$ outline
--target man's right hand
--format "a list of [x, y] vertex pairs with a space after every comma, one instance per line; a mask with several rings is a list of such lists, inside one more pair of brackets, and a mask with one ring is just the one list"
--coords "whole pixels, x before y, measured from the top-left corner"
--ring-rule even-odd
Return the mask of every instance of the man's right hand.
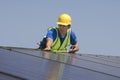
[[45, 48], [42, 50], [49, 51], [51, 50], [51, 46], [53, 42], [54, 41], [50, 38], [47, 38], [46, 48]]
[[42, 49], [45, 51], [50, 51], [52, 49], [49, 47], [44, 48], [46, 49]]

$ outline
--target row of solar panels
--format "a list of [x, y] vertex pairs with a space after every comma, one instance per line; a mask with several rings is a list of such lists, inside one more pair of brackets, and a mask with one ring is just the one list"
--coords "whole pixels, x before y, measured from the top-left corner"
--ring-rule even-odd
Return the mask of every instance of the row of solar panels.
[[21, 48], [11, 47], [2, 47], [1, 45], [0, 50], [0, 80], [120, 80], [120, 57], [118, 56], [109, 56], [101, 55], [83, 54], [70, 54], [66, 53], [62, 54], [63, 53], [57, 53], [47, 52], [36, 49]]

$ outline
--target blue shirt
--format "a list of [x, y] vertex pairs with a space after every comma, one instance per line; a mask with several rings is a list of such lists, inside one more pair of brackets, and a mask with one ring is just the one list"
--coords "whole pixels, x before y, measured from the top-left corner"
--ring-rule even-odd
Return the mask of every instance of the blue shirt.
[[[56, 30], [54, 29], [50, 29], [52, 30], [49, 30], [46, 36], [46, 38], [50, 38], [53, 39], [54, 42], [57, 36]], [[76, 44], [77, 42], [77, 38], [74, 32], [72, 30], [70, 36], [70, 41], [72, 45]], [[60, 34], [58, 30], [58, 36], [60, 37], [61, 43], [63, 42], [66, 36], [66, 34], [63, 38]]]

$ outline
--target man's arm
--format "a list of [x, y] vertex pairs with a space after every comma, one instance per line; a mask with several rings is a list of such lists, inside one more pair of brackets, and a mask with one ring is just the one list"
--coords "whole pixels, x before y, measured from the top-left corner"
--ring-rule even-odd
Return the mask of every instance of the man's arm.
[[76, 44], [72, 45], [69, 51], [69, 53], [74, 53], [79, 50], [79, 46], [77, 42]]
[[53, 41], [51, 38], [47, 38], [46, 48], [43, 50], [48, 51], [52, 50], [51, 49], [51, 48]]
[[72, 30], [70, 37], [71, 41], [71, 45], [72, 45], [69, 51], [69, 53], [73, 53], [79, 50], [79, 47], [78, 43], [77, 38], [74, 32]]

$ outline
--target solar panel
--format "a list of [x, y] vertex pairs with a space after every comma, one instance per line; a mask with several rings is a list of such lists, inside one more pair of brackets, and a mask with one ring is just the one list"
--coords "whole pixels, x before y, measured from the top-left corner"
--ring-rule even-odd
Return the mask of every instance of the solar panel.
[[66, 54], [47, 52], [35, 49], [20, 48], [10, 47], [0, 47], [0, 79], [5, 80], [45, 80], [120, 80], [120, 61], [119, 63], [120, 57], [118, 56], [109, 56], [101, 55], [83, 54], [72, 54], [64, 53]]

